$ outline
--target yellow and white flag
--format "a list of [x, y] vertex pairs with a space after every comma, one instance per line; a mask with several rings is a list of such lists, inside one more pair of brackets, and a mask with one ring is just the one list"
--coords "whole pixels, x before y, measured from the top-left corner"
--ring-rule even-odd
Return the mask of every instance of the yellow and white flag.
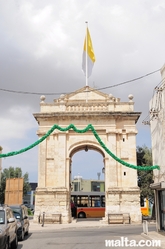
[[92, 42], [88, 28], [87, 29], [87, 33], [85, 38], [84, 45], [82, 60], [82, 68], [86, 77], [89, 78], [92, 72], [92, 70], [95, 60], [95, 56], [92, 44]]

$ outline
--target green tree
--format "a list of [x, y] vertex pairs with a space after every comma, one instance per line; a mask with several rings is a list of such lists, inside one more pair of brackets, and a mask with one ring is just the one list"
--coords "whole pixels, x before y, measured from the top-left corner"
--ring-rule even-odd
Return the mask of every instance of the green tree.
[[22, 175], [22, 169], [18, 167], [14, 168], [15, 167], [10, 167], [7, 169], [6, 167], [1, 174], [1, 178], [0, 195], [0, 203], [4, 203], [5, 196], [6, 180], [8, 178], [19, 178], [23, 177], [24, 178], [23, 189], [23, 196], [27, 194], [27, 192], [31, 190], [30, 183], [29, 185], [29, 180], [28, 173], [24, 173], [26, 174]]
[[[148, 197], [150, 200], [150, 201], [154, 202], [154, 191], [150, 188], [150, 184], [153, 183], [153, 172], [152, 170], [148, 171], [139, 171], [141, 170], [137, 171], [138, 177], [138, 184], [140, 188], [140, 191], [141, 199]], [[137, 165], [142, 166], [151, 166], [153, 165], [152, 160], [152, 150], [147, 147], [145, 145], [141, 147], [137, 147]]]

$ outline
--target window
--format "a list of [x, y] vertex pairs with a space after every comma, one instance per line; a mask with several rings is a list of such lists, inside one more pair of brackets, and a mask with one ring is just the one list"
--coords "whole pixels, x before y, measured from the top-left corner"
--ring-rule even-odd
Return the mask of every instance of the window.
[[140, 203], [141, 207], [144, 207], [144, 197], [142, 195], [140, 198]]
[[81, 191], [82, 190], [81, 186], [81, 182], [79, 181], [75, 182], [74, 183], [74, 191]]
[[100, 182], [91, 182], [91, 191], [101, 192], [100, 191]]
[[0, 224], [5, 224], [5, 214], [4, 210], [0, 210]]

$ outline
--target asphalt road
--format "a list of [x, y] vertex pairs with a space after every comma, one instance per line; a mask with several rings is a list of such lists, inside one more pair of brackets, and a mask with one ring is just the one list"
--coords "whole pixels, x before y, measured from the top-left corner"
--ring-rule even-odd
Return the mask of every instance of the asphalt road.
[[[35, 231], [36, 232], [31, 233], [26, 237], [24, 241], [19, 241], [18, 249], [89, 249], [116, 248], [124, 248], [122, 249], [130, 248], [134, 247], [117, 246], [113, 247], [105, 246], [106, 243], [105, 240], [120, 240], [121, 242], [121, 237], [126, 237], [130, 240], [136, 240], [137, 244], [141, 240], [147, 240], [141, 236], [142, 230], [142, 225], [113, 225], [108, 227], [90, 227], [84, 228], [86, 227], [78, 228], [65, 228], [58, 230]], [[155, 224], [149, 224], [149, 231], [155, 231]], [[143, 246], [142, 249], [155, 248], [153, 247]], [[137, 246], [133, 248], [138, 248]]]

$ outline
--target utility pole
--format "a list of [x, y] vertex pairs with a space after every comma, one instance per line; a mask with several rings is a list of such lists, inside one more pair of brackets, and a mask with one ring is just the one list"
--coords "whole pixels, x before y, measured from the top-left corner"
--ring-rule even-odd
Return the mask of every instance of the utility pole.
[[[0, 188], [1, 186], [1, 178], [2, 164], [2, 158], [0, 158]], [[3, 149], [0, 145], [0, 154], [2, 154], [2, 151]]]

